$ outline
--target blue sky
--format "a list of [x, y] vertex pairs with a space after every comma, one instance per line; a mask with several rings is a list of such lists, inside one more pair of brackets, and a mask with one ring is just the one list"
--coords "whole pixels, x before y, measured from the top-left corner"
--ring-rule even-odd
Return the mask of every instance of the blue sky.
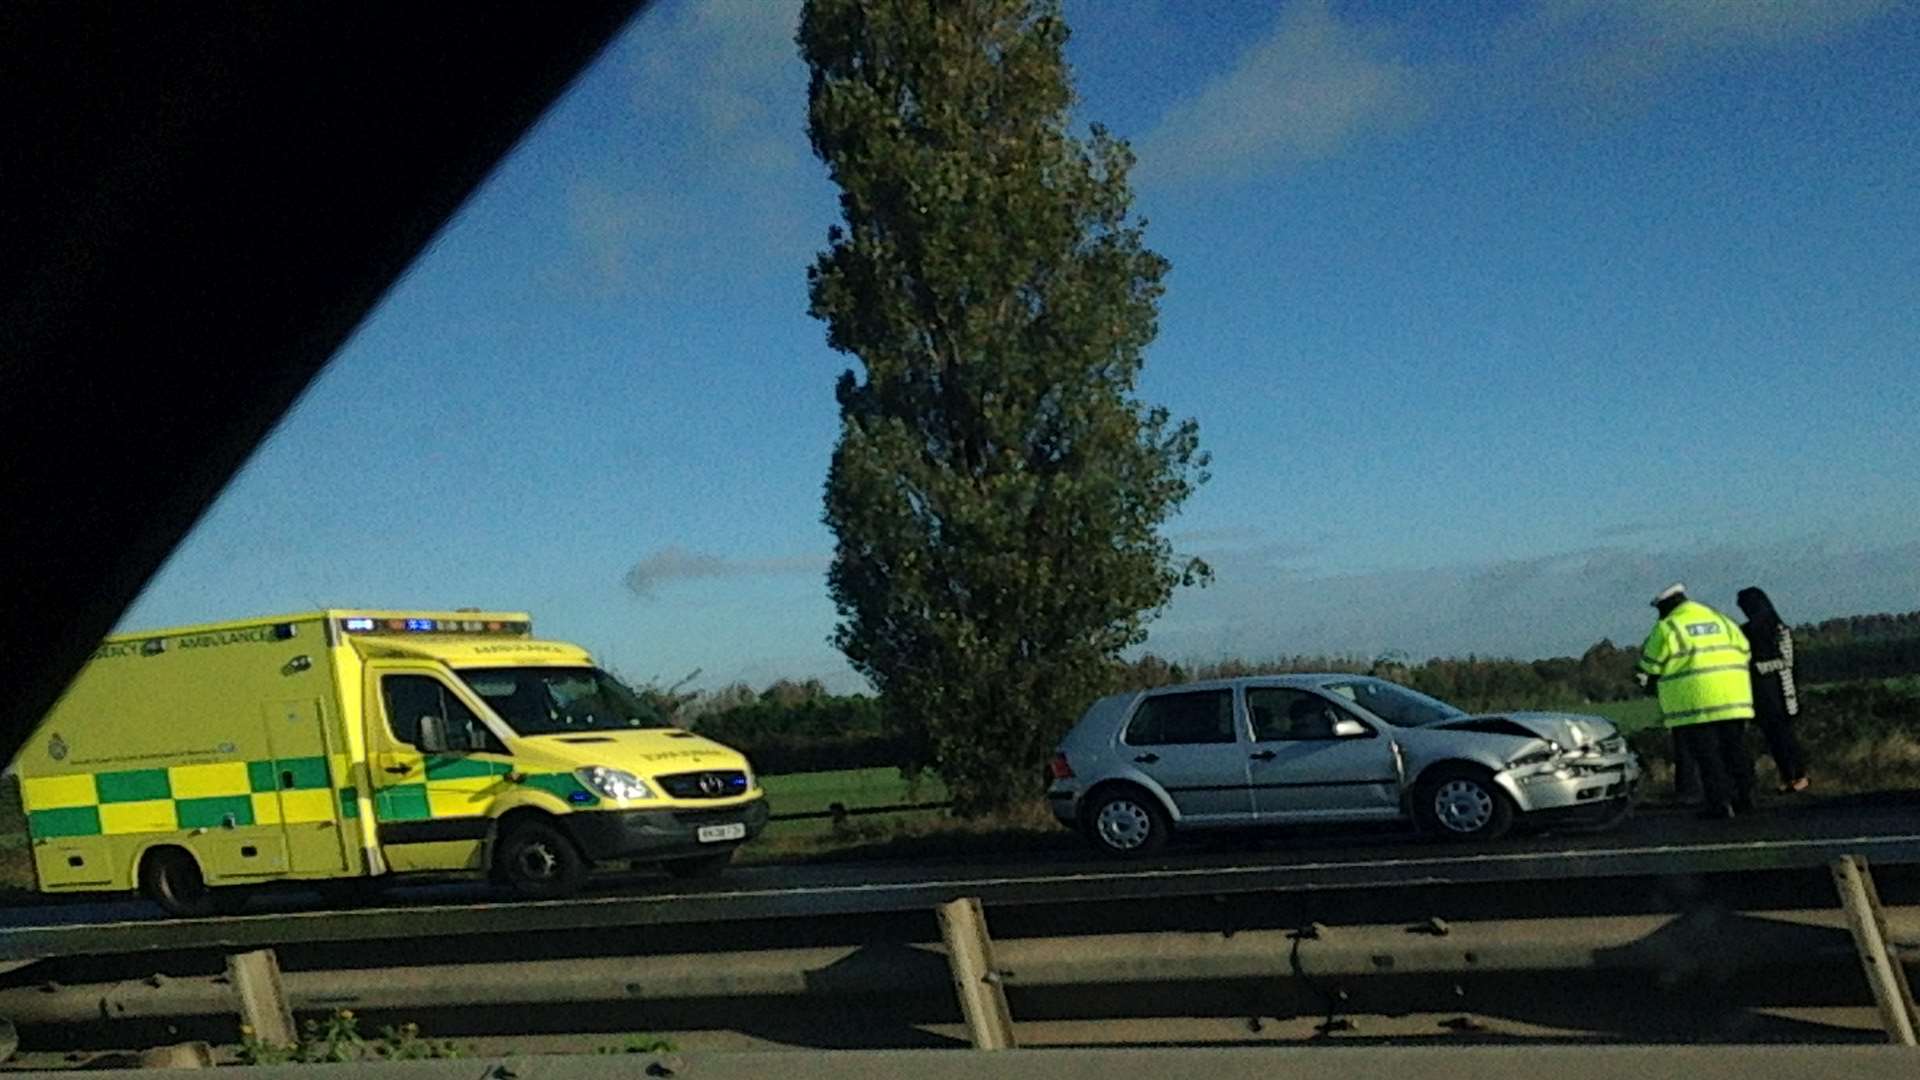
[[[1154, 627], [1150, 649], [1183, 660], [1322, 652], [1551, 655], [1644, 633], [1651, 593], [1675, 578], [1728, 609], [1738, 586], [1760, 583], [1790, 619], [1920, 607], [1920, 11], [1894, 0], [1372, 4], [1068, 0], [1079, 113], [1134, 141], [1148, 241], [1174, 265], [1140, 395], [1199, 421], [1214, 473], [1168, 533], [1217, 568], [1214, 587], [1180, 594]], [[327, 606], [528, 608], [542, 634], [580, 641], [629, 678], [718, 684], [816, 676], [843, 690], [862, 685], [826, 642], [835, 618], [823, 575], [833, 538], [820, 522], [820, 488], [837, 429], [833, 381], [848, 365], [806, 313], [804, 271], [835, 218], [834, 193], [804, 139], [805, 73], [790, 42], [799, 5], [783, 0], [661, 0], [618, 40], [503, 164], [378, 307], [122, 619], [132, 629]]]

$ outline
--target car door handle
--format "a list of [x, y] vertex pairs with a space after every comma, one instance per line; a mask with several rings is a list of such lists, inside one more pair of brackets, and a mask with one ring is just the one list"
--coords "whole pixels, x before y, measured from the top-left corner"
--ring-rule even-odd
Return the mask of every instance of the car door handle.
[[1133, 760], [1137, 763], [1146, 764], [1157, 763], [1160, 759], [1157, 754], [1149, 753], [1136, 756]]
[[1250, 754], [1250, 759], [1258, 761], [1269, 761], [1273, 760], [1278, 756], [1276, 752], [1269, 750], [1264, 750]]
[[413, 766], [402, 764], [385, 767], [385, 771], [390, 774], [399, 775], [406, 775], [412, 771]]

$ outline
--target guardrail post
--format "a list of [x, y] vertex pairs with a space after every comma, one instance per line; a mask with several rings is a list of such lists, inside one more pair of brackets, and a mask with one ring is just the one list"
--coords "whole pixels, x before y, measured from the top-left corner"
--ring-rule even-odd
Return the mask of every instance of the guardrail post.
[[297, 1031], [283, 987], [276, 955], [271, 949], [228, 955], [227, 974], [238, 1004], [242, 1023], [251, 1028], [255, 1039], [276, 1046], [292, 1046], [298, 1042]]
[[937, 910], [954, 984], [974, 1048], [981, 1050], [1012, 1049], [1015, 1045], [1011, 1018], [1000, 974], [994, 962], [992, 946], [980, 901], [968, 896], [943, 904]]
[[1903, 1046], [1916, 1046], [1916, 1027], [1920, 1025], [1920, 1009], [1916, 1006], [1903, 964], [1891, 951], [1886, 921], [1870, 871], [1863, 857], [1846, 855], [1830, 864], [1851, 933], [1890, 1041]]

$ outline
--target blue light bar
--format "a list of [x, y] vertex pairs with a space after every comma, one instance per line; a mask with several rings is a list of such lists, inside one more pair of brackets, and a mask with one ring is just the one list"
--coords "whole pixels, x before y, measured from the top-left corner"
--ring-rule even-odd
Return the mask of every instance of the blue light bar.
[[375, 619], [363, 617], [352, 617], [344, 620], [344, 628], [350, 632], [369, 632], [375, 629]]
[[431, 632], [434, 628], [434, 621], [430, 619], [410, 618], [406, 620], [406, 629], [409, 631], [426, 631]]

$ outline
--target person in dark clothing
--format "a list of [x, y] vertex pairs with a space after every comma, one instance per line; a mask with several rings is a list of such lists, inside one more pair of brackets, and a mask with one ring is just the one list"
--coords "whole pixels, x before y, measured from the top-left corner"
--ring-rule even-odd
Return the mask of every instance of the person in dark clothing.
[[1739, 591], [1736, 602], [1749, 620], [1741, 626], [1752, 647], [1751, 674], [1756, 721], [1762, 730], [1779, 773], [1782, 793], [1803, 792], [1810, 787], [1805, 761], [1790, 724], [1800, 711], [1795, 677], [1792, 632], [1778, 614], [1766, 593], [1756, 586]]

